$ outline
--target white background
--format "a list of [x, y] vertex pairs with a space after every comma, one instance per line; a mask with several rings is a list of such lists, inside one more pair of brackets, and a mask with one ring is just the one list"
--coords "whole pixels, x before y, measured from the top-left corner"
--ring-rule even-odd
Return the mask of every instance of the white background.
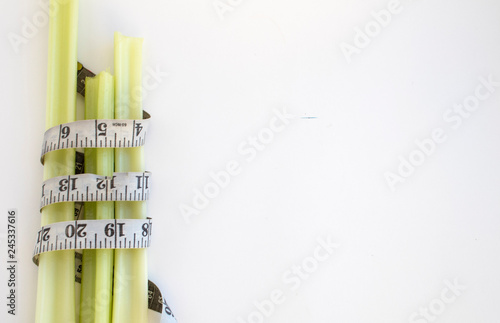
[[[144, 38], [144, 77], [156, 70], [143, 104], [153, 117], [146, 147], [147, 168], [154, 174], [149, 215], [154, 218], [156, 230], [149, 253], [149, 276], [162, 290], [180, 323], [271, 322], [351, 323], [398, 322], [500, 323], [500, 165], [500, 86], [486, 93], [480, 78], [500, 80], [500, 4], [493, 0], [401, 0], [389, 23], [378, 31], [373, 13], [388, 8], [389, 1], [221, 0], [233, 10], [218, 14], [213, 0], [163, 1], [84, 0], [80, 4], [78, 59], [95, 72], [113, 67], [113, 31]], [[48, 25], [41, 20], [33, 33], [22, 35], [25, 23], [43, 15], [43, 6], [36, 1], [1, 1], [0, 26], [2, 169], [0, 243], [0, 321], [5, 322], [34, 322], [37, 269], [30, 259], [40, 220], [38, 204], [43, 171], [38, 159], [45, 123]], [[19, 209], [18, 317], [7, 316], [6, 218], [9, 207]], [[189, 216], [189, 225], [179, 206], [193, 206], [194, 191], [214, 182], [209, 173], [223, 171], [230, 160], [236, 160], [241, 171], [198, 214]], [[250, 147], [248, 137], [267, 134], [275, 109], [295, 116], [251, 161], [237, 147]], [[340, 245], [325, 261], [311, 261], [320, 239], [329, 238]], [[478, 87], [490, 97], [478, 101], [477, 110], [460, 115], [452, 110], [455, 104], [471, 103]], [[341, 46], [354, 46], [355, 37], [367, 26], [372, 28], [368, 43], [346, 57]], [[447, 138], [424, 155], [415, 141], [429, 141], [435, 128]], [[273, 290], [283, 292], [282, 302], [263, 315], [254, 304], [268, 301]], [[289, 282], [292, 266], [305, 264], [310, 273], [296, 285]], [[421, 165], [398, 172], [402, 160], [411, 158], [423, 158]], [[385, 178], [387, 172], [407, 176], [391, 187]], [[27, 38], [25, 43], [15, 45], [8, 39], [14, 34]], [[446, 286], [455, 282], [467, 289], [453, 292]], [[431, 319], [418, 315], [420, 308], [429, 308]]]

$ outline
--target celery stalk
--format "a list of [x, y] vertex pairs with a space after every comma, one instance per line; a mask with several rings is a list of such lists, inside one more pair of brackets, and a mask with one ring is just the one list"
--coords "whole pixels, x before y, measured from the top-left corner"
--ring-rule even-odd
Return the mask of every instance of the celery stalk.
[[[51, 7], [56, 8], [55, 14], [50, 16], [49, 31], [48, 73], [47, 88], [46, 129], [59, 124], [75, 121], [76, 117], [76, 86], [77, 64], [77, 34], [78, 12], [78, 0], [70, 0], [64, 1], [50, 0]], [[75, 254], [73, 250], [48, 252], [40, 255], [38, 277], [36, 314], [35, 323], [75, 323]], [[45, 180], [56, 176], [74, 174], [75, 168], [75, 149], [66, 149], [47, 153], [45, 157], [43, 176]], [[74, 219], [74, 203], [66, 202], [46, 206], [42, 211], [41, 225], [63, 221], [69, 221]]]
[[[99, 323], [109, 323], [111, 319], [112, 298], [113, 264], [114, 250], [84, 250], [83, 254], [80, 323], [94, 322]], [[86, 78], [85, 93], [85, 119], [114, 119], [114, 83], [113, 76], [105, 71], [92, 78]], [[114, 148], [90, 148], [85, 150], [85, 172], [112, 177], [114, 169]], [[114, 219], [114, 203], [110, 201], [90, 202], [85, 204], [85, 219]]]
[[[82, 250], [82, 272], [81, 281], [80, 300], [79, 323], [94, 323], [95, 311], [95, 304], [96, 286], [95, 282], [96, 278], [96, 250]], [[83, 218], [87, 220], [95, 220], [95, 202], [89, 202], [85, 204]], [[93, 207], [89, 204], [94, 204]]]
[[[115, 263], [113, 307], [113, 323], [146, 323], [148, 298], [147, 258], [145, 249], [116, 249], [115, 254]], [[115, 33], [114, 55], [115, 89], [115, 119], [142, 119], [141, 93], [142, 51], [143, 39], [123, 36], [119, 33]], [[144, 156], [142, 147], [115, 149], [115, 171], [120, 172], [144, 172]], [[146, 217], [146, 202], [115, 202], [115, 218], [120, 219], [142, 219]]]

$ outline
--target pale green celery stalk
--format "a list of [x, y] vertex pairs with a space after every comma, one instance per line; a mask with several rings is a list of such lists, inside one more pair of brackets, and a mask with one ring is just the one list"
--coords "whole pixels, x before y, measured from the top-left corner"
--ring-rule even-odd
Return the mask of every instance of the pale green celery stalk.
[[[96, 287], [95, 283], [96, 277], [96, 250], [88, 249], [82, 251], [82, 272], [81, 281], [80, 300], [79, 323], [94, 323], [95, 311], [95, 305]], [[83, 210], [83, 219], [88, 220], [96, 220], [96, 202], [85, 202]], [[84, 171], [90, 173], [95, 173], [91, 168], [85, 165], [88, 158], [90, 158], [88, 151], [89, 149], [85, 149], [85, 154]]]
[[[82, 265], [82, 271], [80, 297], [80, 302], [79, 323], [94, 323], [95, 318], [96, 276], [96, 250], [83, 250]], [[98, 99], [97, 91], [95, 82], [92, 82], [90, 78], [86, 78], [85, 91], [86, 91], [85, 102], [85, 115], [90, 107], [96, 107]], [[84, 150], [84, 173], [97, 173], [95, 159], [96, 161], [96, 150], [89, 148]], [[98, 202], [85, 202], [83, 210], [83, 218], [86, 220], [95, 220], [97, 211], [96, 208]]]
[[[55, 8], [54, 14], [50, 16], [49, 31], [48, 76], [47, 85], [46, 129], [60, 124], [75, 121], [76, 113], [77, 42], [78, 0], [50, 0], [50, 8]], [[48, 252], [40, 255], [38, 274], [37, 299], [35, 323], [75, 323], [75, 254], [73, 250]], [[45, 157], [43, 174], [44, 180], [57, 176], [75, 174], [75, 149], [67, 149], [47, 153]], [[74, 220], [74, 203], [66, 202], [49, 205], [42, 209], [41, 224], [46, 225], [50, 223]]]
[[[114, 250], [84, 250], [82, 270], [82, 282], [80, 312], [80, 323], [92, 322], [99, 323], [107, 323], [111, 322], [112, 298], [113, 266]], [[86, 78], [85, 91], [85, 119], [114, 119], [114, 80], [112, 75], [106, 72], [102, 72], [93, 78]], [[114, 169], [114, 148], [90, 148], [85, 150], [85, 172], [106, 176], [112, 176]], [[89, 210], [85, 214], [85, 219], [114, 219], [114, 202], [103, 201], [86, 203], [84, 210]]]
[[[115, 266], [113, 306], [113, 323], [147, 323], [148, 289], [147, 264], [146, 249], [116, 249], [115, 254]], [[142, 47], [143, 39], [123, 36], [119, 33], [115, 33], [114, 55], [115, 89], [115, 119], [142, 119], [141, 91], [142, 53]], [[144, 156], [142, 147], [115, 149], [115, 172], [144, 172]], [[120, 219], [146, 219], [146, 202], [132, 202], [115, 202], [115, 218]]]

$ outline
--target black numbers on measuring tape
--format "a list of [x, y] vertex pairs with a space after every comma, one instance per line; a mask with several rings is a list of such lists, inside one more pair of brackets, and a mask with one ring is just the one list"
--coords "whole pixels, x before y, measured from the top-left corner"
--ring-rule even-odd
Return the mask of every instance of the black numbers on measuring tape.
[[65, 231], [65, 233], [66, 237], [71, 238], [75, 236], [75, 232], [77, 236], [81, 238], [85, 237], [87, 234], [85, 231], [87, 224], [81, 223], [77, 223], [76, 227], [75, 229], [75, 225], [71, 224], [67, 225]]
[[117, 227], [119, 232], [119, 237], [125, 236], [124, 232], [123, 234], [123, 229], [124, 223], [117, 223]]
[[92, 174], [88, 173], [54, 177], [47, 180], [43, 183], [41, 189], [40, 208], [54, 203], [72, 201], [77, 202], [96, 201], [143, 201], [149, 199], [149, 180], [152, 174], [148, 172], [130, 172], [128, 173], [113, 173], [113, 175], [108, 176]]
[[97, 189], [102, 190], [100, 189], [105, 189], [107, 185], [105, 178], [98, 178], [96, 179], [97, 183]]
[[174, 317], [175, 317], [171, 309], [165, 299], [163, 297], [163, 300], [164, 310], [166, 314], [171, 316]]
[[87, 227], [87, 224], [82, 224], [78, 223], [77, 226], [77, 233], [78, 237], [84, 237], [88, 234], [85, 232], [85, 228]]
[[62, 192], [67, 191], [69, 185], [70, 190], [75, 190], [76, 188], [76, 182], [77, 178], [71, 178], [67, 179], [63, 179], [59, 181], [59, 191]]
[[57, 125], [50, 128], [45, 131], [42, 150], [42, 164], [44, 161], [44, 155], [49, 152], [61, 149], [76, 148], [126, 148], [144, 146], [149, 124], [149, 114], [144, 114], [145, 119], [128, 119], [124, 120], [104, 119], [97, 119], [81, 120]]
[[61, 138], [64, 139], [68, 138], [68, 137], [70, 133], [70, 128], [69, 126], [65, 126], [61, 128]]
[[135, 125], [136, 136], [140, 136], [139, 135], [143, 128], [142, 124], [140, 122], [136, 122]]
[[112, 189], [116, 188], [115, 183], [114, 185], [114, 180], [116, 177], [117, 176], [112, 176], [110, 183], [110, 189]]
[[142, 236], [146, 237], [149, 233], [150, 234], [151, 227], [150, 224], [146, 223], [145, 222], [142, 226]]
[[103, 122], [104, 123], [99, 123], [97, 126], [98, 134], [96, 135], [101, 136], [106, 136], [107, 132], [107, 124]]
[[38, 231], [37, 242], [38, 243], [40, 243], [42, 241], [48, 241], [50, 239], [50, 235], [48, 233], [50, 232], [50, 228], [43, 228], [42, 230]]
[[50, 228], [45, 228], [43, 229], [42, 240], [44, 241], [48, 241], [50, 237], [50, 235], [48, 233], [50, 232]]
[[104, 232], [107, 237], [111, 237], [114, 236], [115, 231], [114, 230], [114, 225], [113, 223], [109, 223], [105, 226], [104, 231]]
[[107, 178], [96, 178], [97, 186], [96, 184], [98, 190], [106, 189], [109, 182], [109, 189], [114, 189], [115, 187], [114, 180], [116, 176], [112, 176], [111, 178], [105, 177]]
[[66, 227], [65, 232], [66, 237], [71, 238], [74, 236], [75, 232], [75, 226], [71, 224]]
[[137, 180], [137, 189], [143, 189], [142, 184], [144, 181], [144, 188], [147, 189], [149, 188], [149, 176], [141, 175], [140, 176], [136, 176]]
[[166, 301], [166, 299], [161, 296], [163, 295], [158, 295], [158, 302], [164, 305], [164, 310], [166, 314], [171, 316], [175, 318], [175, 317], [171, 309]]
[[[104, 232], [107, 237], [111, 237], [115, 235], [115, 224], [113, 223], [109, 223], [105, 226], [104, 231]], [[123, 227], [125, 224], [126, 223], [116, 223], [116, 228], [118, 232], [118, 236], [121, 237], [125, 236], [124, 232]]]

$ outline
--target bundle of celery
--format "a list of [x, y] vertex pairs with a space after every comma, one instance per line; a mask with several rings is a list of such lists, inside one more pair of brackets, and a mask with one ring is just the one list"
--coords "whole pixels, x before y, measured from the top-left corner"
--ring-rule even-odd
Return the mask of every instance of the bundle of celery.
[[[147, 322], [148, 289], [146, 249], [98, 249], [83, 251], [81, 300], [79, 322], [120, 323], [140, 323]], [[142, 63], [142, 39], [128, 37], [115, 33], [115, 76], [103, 71], [93, 78], [87, 78], [85, 88], [85, 119], [142, 119], [142, 112], [140, 92]], [[78, 0], [51, 0], [50, 5], [59, 11], [50, 17], [47, 111], [46, 128], [76, 120], [77, 40]], [[36, 323], [68, 323], [77, 322], [75, 300], [75, 252], [70, 250], [61, 250], [40, 254], [36, 316]], [[143, 148], [85, 148], [85, 172], [108, 176], [116, 172], [144, 171]], [[144, 219], [146, 215], [146, 202], [85, 202], [84, 215], [85, 220], [122, 219]], [[44, 158], [44, 179], [75, 173], [75, 149], [64, 149], [47, 153]], [[58, 222], [74, 220], [74, 202], [65, 202], [45, 206], [42, 211], [42, 225]]]

